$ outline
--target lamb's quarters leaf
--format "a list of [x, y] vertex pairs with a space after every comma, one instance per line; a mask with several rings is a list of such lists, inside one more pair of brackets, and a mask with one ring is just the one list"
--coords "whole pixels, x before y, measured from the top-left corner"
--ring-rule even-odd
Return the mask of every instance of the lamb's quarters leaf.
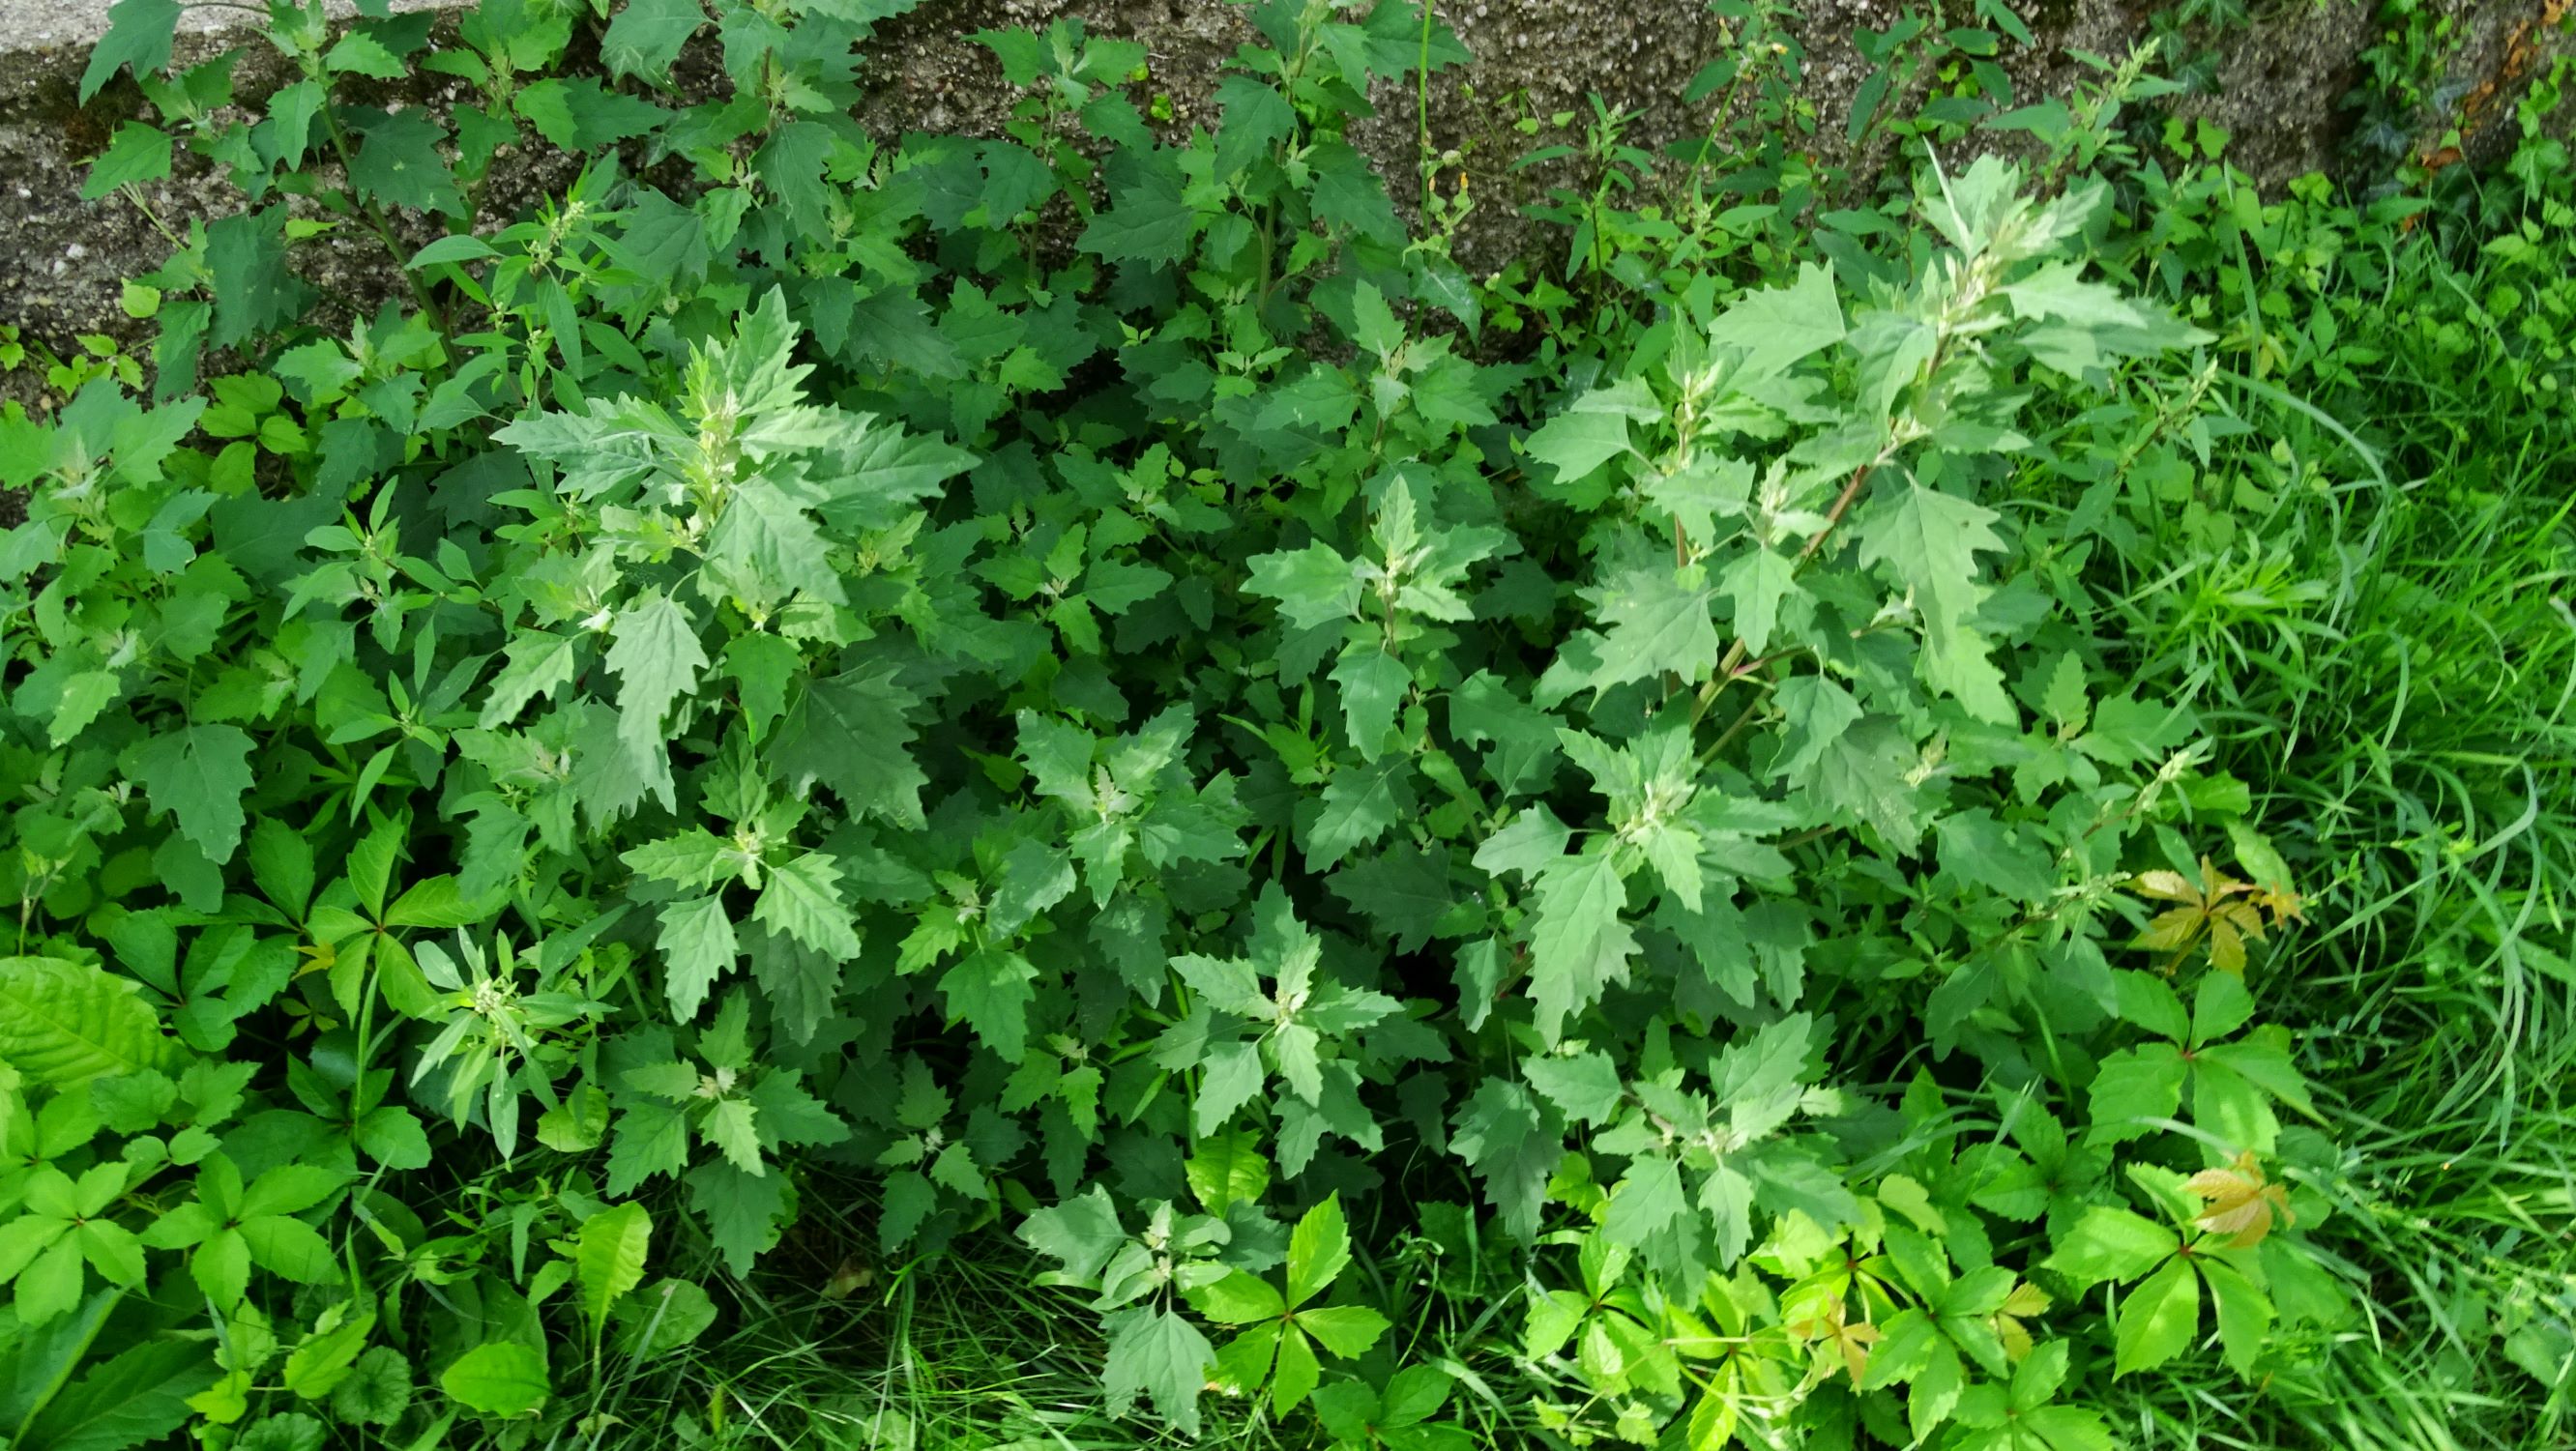
[[768, 878], [754, 904], [752, 920], [809, 948], [843, 961], [858, 956], [860, 943], [842, 887], [840, 867], [827, 852], [810, 851], [782, 863], [768, 863]]
[[665, 721], [674, 702], [692, 691], [709, 661], [699, 643], [697, 622], [676, 602], [660, 590], [650, 590], [619, 611], [611, 627], [612, 642], [604, 657], [607, 668], [620, 678], [620, 735], [643, 751], [660, 750]]
[[1308, 630], [1357, 614], [1362, 584], [1356, 565], [1338, 552], [1321, 543], [1310, 543], [1296, 550], [1269, 553], [1250, 560], [1250, 577], [1243, 591], [1277, 601], [1282, 615], [1298, 630]]
[[1103, 1389], [1113, 1415], [1131, 1412], [1140, 1399], [1150, 1399], [1155, 1412], [1186, 1436], [1198, 1436], [1202, 1424], [1197, 1398], [1216, 1357], [1213, 1345], [1180, 1313], [1167, 1308], [1137, 1307], [1114, 1312], [1102, 1321], [1109, 1344], [1102, 1374]]
[[1637, 948], [1636, 938], [1618, 916], [1626, 904], [1626, 887], [1611, 852], [1592, 851], [1559, 859], [1540, 874], [1535, 888], [1534, 925], [1530, 938], [1530, 992], [1537, 1009], [1537, 1023], [1544, 1038], [1552, 1044], [1561, 1036], [1566, 1018], [1590, 1006], [1611, 983], [1625, 980], [1628, 961]]
[[442, 148], [453, 140], [425, 108], [415, 107], [391, 113], [360, 109], [353, 127], [363, 139], [349, 168], [350, 183], [358, 195], [389, 205], [462, 217], [466, 207]]
[[1616, 1066], [1606, 1054], [1594, 1050], [1566, 1056], [1537, 1056], [1525, 1060], [1521, 1071], [1530, 1084], [1575, 1121], [1596, 1125], [1606, 1122], [1625, 1094]]
[[1481, 671], [1458, 686], [1450, 701], [1450, 728], [1464, 743], [1485, 748], [1485, 772], [1509, 796], [1533, 795], [1546, 791], [1560, 756], [1557, 719], [1516, 696], [1491, 671]]
[[749, 1175], [733, 1164], [718, 1160], [702, 1163], [687, 1173], [690, 1208], [705, 1219], [711, 1239], [733, 1274], [748, 1273], [758, 1256], [777, 1242], [789, 1204], [787, 1176], [782, 1174]]
[[1886, 566], [1900, 589], [1912, 591], [1925, 613], [1927, 631], [1950, 637], [1966, 624], [1984, 593], [1975, 556], [1979, 552], [2004, 553], [2005, 543], [1991, 528], [2003, 516], [1974, 502], [1910, 481], [1886, 500], [1873, 503], [1860, 529], [1862, 561]]
[[218, 866], [229, 860], [247, 821], [240, 800], [254, 782], [248, 762], [254, 742], [236, 726], [188, 724], [150, 738], [132, 751], [130, 768], [156, 811], [171, 814], [179, 832]]
[[1462, 906], [1470, 913], [1476, 906], [1471, 900], [1464, 903], [1451, 872], [1450, 852], [1398, 844], [1376, 855], [1348, 863], [1327, 880], [1332, 891], [1368, 917], [1404, 953], [1419, 951], [1433, 936], [1457, 936], [1474, 929], [1462, 923]]
[[93, 164], [79, 191], [83, 201], [95, 201], [108, 195], [120, 187], [163, 179], [171, 173], [172, 141], [167, 133], [146, 123], [130, 121], [120, 125], [106, 150]]
[[83, 106], [120, 70], [130, 66], [139, 77], [166, 70], [171, 62], [175, 33], [183, 8], [179, 0], [119, 0], [109, 9], [109, 29], [94, 45], [78, 86], [78, 99]]
[[842, 982], [842, 960], [777, 932], [755, 931], [743, 944], [749, 955], [751, 972], [772, 1007], [774, 1028], [791, 1042], [809, 1043], [832, 1015]]
[[1782, 602], [1795, 590], [1793, 567], [1788, 559], [1771, 549], [1759, 545], [1730, 561], [1720, 577], [1720, 587], [1733, 604], [1735, 632], [1750, 654], [1758, 657], [1769, 647], [1779, 620]]
[[1186, 252], [1193, 230], [1194, 213], [1183, 199], [1183, 174], [1172, 154], [1160, 148], [1147, 152], [1125, 147], [1114, 153], [1104, 172], [1111, 198], [1109, 207], [1096, 215], [1079, 238], [1079, 248], [1112, 261], [1165, 265], [1179, 261]]
[[1844, 340], [1845, 332], [1840, 303], [1827, 268], [1803, 263], [1793, 284], [1746, 293], [1721, 313], [1708, 332], [1710, 348], [1740, 350], [1744, 357], [1735, 376], [1741, 385], [1777, 375], [1804, 358]]
[[600, 57], [613, 75], [637, 77], [659, 83], [667, 81], [672, 66], [690, 38], [708, 19], [699, 0], [626, 0], [600, 40]]
[[1129, 1242], [1113, 1202], [1104, 1187], [1094, 1183], [1082, 1194], [1031, 1213], [1017, 1234], [1034, 1250], [1059, 1262], [1059, 1272], [1068, 1282], [1091, 1284], [1109, 1259]]
[[1316, 215], [1330, 224], [1387, 245], [1400, 245], [1406, 231], [1374, 166], [1346, 141], [1328, 140], [1313, 145], [1308, 156], [1314, 175], [1313, 204]]
[[309, 303], [313, 293], [288, 267], [286, 208], [281, 205], [219, 218], [207, 224], [206, 266], [214, 280], [213, 323], [209, 338], [217, 347], [229, 347], [295, 319]]
[[908, 748], [915, 734], [906, 714], [918, 704], [918, 697], [896, 682], [890, 669], [860, 666], [812, 683], [779, 724], [769, 752], [770, 764], [784, 782], [797, 787], [819, 781], [833, 790], [853, 813], [874, 815], [898, 827], [919, 827], [922, 821], [919, 793], [926, 780]]
[[1548, 1179], [1559, 1165], [1563, 1151], [1563, 1120], [1551, 1110], [1543, 1110], [1525, 1087], [1501, 1076], [1487, 1076], [1455, 1116], [1450, 1148], [1476, 1170], [1510, 1234], [1526, 1243], [1535, 1237]]
[[1035, 995], [1036, 969], [1019, 954], [989, 947], [963, 959], [942, 976], [940, 985], [952, 1016], [969, 1024], [983, 1043], [1006, 1062], [1015, 1061], [1025, 1052], [1028, 1007]]
[[718, 894], [666, 903], [660, 910], [660, 945], [665, 964], [664, 985], [675, 1018], [684, 1023], [694, 1019], [714, 983], [733, 968], [739, 953], [735, 927]]
[[1195, 1100], [1195, 1129], [1203, 1137], [1219, 1132], [1241, 1106], [1259, 1096], [1264, 1079], [1258, 1045], [1252, 1042], [1226, 1041], [1208, 1044], [1202, 1062], [1203, 1072]]
[[830, 454], [831, 467], [821, 474], [818, 512], [826, 522], [843, 529], [887, 529], [899, 524], [907, 510], [939, 496], [948, 480], [976, 465], [976, 456], [935, 436], [910, 433], [890, 423], [868, 420], [856, 434], [838, 442]]
[[1553, 495], [1575, 505], [1596, 504], [1604, 489], [1581, 494], [1576, 486], [1612, 459], [1633, 451], [1629, 420], [1621, 413], [1574, 408], [1557, 414], [1527, 439], [1526, 447], [1530, 457], [1549, 471], [1547, 477]]
[[1642, 1246], [1689, 1210], [1677, 1163], [1661, 1154], [1646, 1154], [1632, 1160], [1610, 1197], [1602, 1230], [1613, 1242], [1633, 1246]]
[[1400, 756], [1389, 756], [1372, 765], [1342, 771], [1325, 789], [1305, 834], [1305, 860], [1310, 871], [1337, 865], [1353, 851], [1378, 840], [1412, 808], [1414, 798], [1409, 781], [1410, 762]]

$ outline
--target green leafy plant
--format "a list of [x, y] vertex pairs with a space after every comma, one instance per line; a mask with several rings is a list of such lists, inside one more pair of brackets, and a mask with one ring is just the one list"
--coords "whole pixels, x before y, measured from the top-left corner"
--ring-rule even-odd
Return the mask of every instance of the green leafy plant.
[[[695, 1444], [923, 1436], [886, 1398], [788, 1397], [746, 1426], [735, 1387], [838, 1343], [790, 1320], [872, 1291], [900, 1326], [934, 1282], [1008, 1236], [1055, 1267], [1013, 1290], [1064, 1333], [1106, 1416], [1374, 1447], [1628, 1443], [2100, 1447], [2137, 1380], [2203, 1375], [2189, 1404], [2249, 1403], [2335, 1364], [2374, 1291], [2342, 1248], [2371, 1232], [2302, 1020], [2309, 883], [2342, 872], [2250, 752], [2216, 679], [2329, 658], [2349, 637], [2307, 617], [2341, 590], [2258, 515], [2321, 493], [2313, 438], [2257, 446], [2247, 402], [2366, 375], [2323, 291], [2358, 224], [2316, 198], [2252, 199], [2209, 130], [2177, 131], [2170, 173], [2119, 122], [2165, 89], [2136, 54], [2071, 103], [2013, 107], [2001, 46], [2032, 39], [2007, 5], [1916, 9], [1876, 36], [1843, 147], [1887, 171], [1815, 161], [1782, 8], [1723, 0], [1734, 49], [1692, 88], [1708, 124], [1663, 156], [1604, 104], [1560, 161], [1590, 169], [1535, 210], [1563, 240], [1480, 284], [1455, 261], [1456, 194], [1412, 226], [1358, 145], [1374, 97], [1410, 87], [1430, 164], [1428, 86], [1465, 53], [1433, 11], [1261, 0], [1202, 125], [1180, 126], [1143, 45], [1062, 21], [975, 36], [1017, 98], [1001, 135], [876, 137], [854, 120], [870, 30], [910, 6], [489, 0], [454, 20], [273, 9], [281, 87], [238, 106], [231, 54], [171, 74], [176, 4], [121, 0], [82, 93], [131, 71], [153, 112], [116, 130], [86, 190], [142, 207], [185, 148], [241, 192], [132, 293], [150, 350], [66, 375], [51, 415], [0, 419], [0, 475], [29, 505], [0, 543], [0, 746], [21, 954], [0, 961], [0, 1261], [18, 1305], [0, 1351], [37, 1397], [12, 1445], [571, 1443], [652, 1422]], [[2424, 345], [2550, 395], [2566, 359], [2547, 326], [2503, 334], [2508, 301], [2558, 308], [2556, 200], [2478, 243], [2498, 271], [2477, 331], [2425, 316]], [[304, 264], [339, 233], [378, 249], [389, 299], [326, 297]], [[497, 213], [523, 155], [559, 166], [555, 195]], [[1950, 156], [1981, 127], [2024, 134], [2032, 164]], [[391, 104], [434, 77], [448, 105]]]

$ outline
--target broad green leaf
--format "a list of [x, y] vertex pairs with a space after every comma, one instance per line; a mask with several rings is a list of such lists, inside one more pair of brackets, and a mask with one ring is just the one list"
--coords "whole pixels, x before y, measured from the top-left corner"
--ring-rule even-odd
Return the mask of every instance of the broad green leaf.
[[769, 863], [769, 876], [753, 906], [753, 919], [763, 926], [832, 957], [844, 961], [858, 955], [861, 944], [842, 894], [842, 874], [834, 858], [821, 851], [810, 851], [782, 863]]
[[1295, 1322], [1280, 1326], [1277, 1367], [1272, 1379], [1270, 1401], [1272, 1415], [1284, 1418], [1310, 1395], [1321, 1379], [1321, 1367], [1309, 1340]]
[[282, 1380], [287, 1389], [305, 1400], [317, 1400], [330, 1395], [350, 1375], [378, 1320], [372, 1304], [364, 1299], [353, 1299], [323, 1312], [314, 1329], [288, 1356]]
[[1574, 1120], [1589, 1124], [1605, 1123], [1626, 1094], [1615, 1065], [1606, 1053], [1588, 1051], [1568, 1056], [1534, 1056], [1523, 1061], [1522, 1072], [1531, 1085]]
[[2196, 1264], [2210, 1292], [2224, 1360], [2241, 1377], [2251, 1378], [2266, 1344], [2274, 1321], [2274, 1307], [2264, 1291], [2238, 1269], [2213, 1255], [2196, 1257]]
[[2191, 1266], [2177, 1258], [2128, 1293], [2121, 1301], [2115, 1333], [2115, 1377], [2160, 1365], [2190, 1347], [2197, 1333], [2199, 1314], [2199, 1281]]
[[1539, 875], [1530, 941], [1530, 988], [1542, 1037], [1552, 1044], [1561, 1036], [1566, 1019], [1590, 1006], [1612, 982], [1623, 980], [1637, 941], [1618, 916], [1626, 903], [1626, 886], [1609, 851], [1596, 851], [1560, 859]]
[[1207, 1213], [1223, 1216], [1234, 1203], [1258, 1204], [1271, 1183], [1271, 1162], [1261, 1153], [1259, 1136], [1247, 1130], [1227, 1130], [1202, 1139], [1185, 1163], [1185, 1177]]
[[179, 0], [117, 0], [109, 12], [109, 29], [93, 46], [78, 87], [78, 99], [84, 106], [118, 70], [131, 66], [139, 76], [164, 70], [170, 65], [176, 29], [183, 8]]
[[397, 1348], [382, 1344], [371, 1346], [356, 1358], [348, 1374], [331, 1393], [330, 1403], [334, 1416], [351, 1425], [389, 1425], [400, 1419], [410, 1403], [414, 1391], [410, 1365]]
[[2099, 1206], [2086, 1209], [2043, 1264], [2085, 1286], [2103, 1281], [2133, 1279], [2172, 1256], [2180, 1246], [2180, 1237], [2172, 1230], [2125, 1209]]
[[1068, 1281], [1087, 1285], [1093, 1283], [1108, 1260], [1129, 1242], [1106, 1188], [1096, 1183], [1080, 1195], [1030, 1213], [1017, 1235], [1035, 1251], [1059, 1261], [1061, 1275]]
[[[83, 1366], [75, 1379], [68, 1364], [50, 1384], [51, 1397], [39, 1402], [16, 1445], [66, 1451], [114, 1451], [163, 1443], [190, 1419], [189, 1399], [217, 1379], [217, 1368], [207, 1346], [181, 1338], [146, 1338]], [[21, 1374], [40, 1374], [52, 1368], [40, 1362], [22, 1363]], [[85, 1348], [94, 1343], [85, 1335], [77, 1342]], [[86, 1316], [66, 1323], [79, 1327]]]
[[338, 1269], [337, 1257], [328, 1241], [304, 1222], [279, 1214], [242, 1220], [237, 1232], [253, 1260], [262, 1268], [299, 1283], [313, 1284], [328, 1281]]
[[545, 1361], [539, 1352], [521, 1341], [488, 1341], [470, 1349], [442, 1372], [439, 1383], [448, 1396], [471, 1410], [484, 1415], [509, 1418], [533, 1414], [542, 1407], [552, 1392]]
[[658, 83], [667, 81], [672, 66], [689, 39], [707, 18], [699, 0], [628, 0], [612, 20], [600, 43], [600, 57], [614, 76], [635, 76]]
[[79, 193], [84, 201], [96, 201], [122, 186], [163, 179], [171, 173], [172, 142], [168, 134], [148, 124], [129, 121], [119, 126], [106, 151], [93, 163]]
[[718, 895], [667, 902], [659, 911], [660, 932], [658, 942], [664, 957], [664, 989], [677, 1021], [693, 1021], [713, 984], [732, 969], [740, 955], [735, 928]]
[[248, 762], [253, 744], [249, 736], [235, 726], [190, 724], [153, 736], [133, 752], [131, 768], [148, 795], [155, 811], [171, 813], [179, 832], [216, 865], [226, 864], [240, 839], [246, 819], [240, 800], [254, 782]]
[[0, 1060], [30, 1080], [66, 1087], [100, 1077], [171, 1068], [176, 1054], [149, 1005], [138, 995], [136, 982], [94, 967], [55, 957], [0, 957]]
[[699, 673], [710, 663], [699, 644], [696, 624], [678, 604], [660, 590], [651, 590], [619, 611], [611, 627], [612, 642], [604, 657], [608, 670], [620, 677], [620, 734], [637, 753], [662, 750], [664, 722], [674, 702], [694, 689]]
[[1297, 1326], [1332, 1354], [1344, 1358], [1356, 1357], [1366, 1352], [1391, 1326], [1387, 1318], [1375, 1310], [1362, 1306], [1326, 1306], [1307, 1308], [1298, 1312], [1295, 1318]]
[[1629, 568], [1616, 573], [1602, 587], [1598, 616], [1605, 629], [1601, 664], [1586, 683], [1596, 688], [1671, 673], [1691, 682], [1705, 678], [1719, 660], [1719, 641], [1710, 607], [1712, 596], [1697, 565], [1678, 571], [1664, 567]]
[[1103, 1320], [1109, 1346], [1102, 1374], [1103, 1393], [1113, 1415], [1131, 1411], [1140, 1398], [1150, 1398], [1156, 1412], [1186, 1436], [1197, 1437], [1202, 1424], [1197, 1400], [1209, 1366], [1216, 1360], [1213, 1345], [1180, 1314], [1168, 1309], [1141, 1307], [1114, 1312]]
[[1256, 1276], [1238, 1270], [1192, 1293], [1191, 1304], [1205, 1317], [1220, 1324], [1237, 1325], [1278, 1318], [1287, 1309], [1278, 1289]]
[[1947, 639], [1958, 634], [1984, 595], [1975, 555], [1979, 552], [2003, 553], [2006, 544], [1991, 528], [2002, 516], [1980, 504], [1910, 481], [1889, 500], [1873, 506], [1860, 532], [1862, 562], [1885, 565], [1901, 589], [1911, 589], [1925, 613], [1927, 632]]
[[1021, 954], [988, 947], [963, 959], [942, 976], [940, 984], [951, 1016], [969, 1024], [983, 1043], [1006, 1062], [1017, 1060], [1026, 1050], [1027, 1010], [1034, 997], [1037, 971]]
[[2177, 1114], [2188, 1067], [2175, 1047], [2165, 1043], [2149, 1043], [2105, 1057], [2089, 1090], [2088, 1109], [2092, 1124], [2087, 1135], [2088, 1142], [2114, 1143], [2155, 1131], [2155, 1121], [2171, 1121]]
[[591, 1215], [579, 1228], [575, 1260], [583, 1307], [594, 1338], [603, 1331], [610, 1311], [621, 1298], [641, 1282], [652, 1229], [651, 1217], [640, 1202], [629, 1201]]
[[642, 1288], [620, 1304], [615, 1312], [617, 1353], [642, 1360], [673, 1353], [695, 1343], [717, 1319], [716, 1305], [704, 1289], [690, 1281], [666, 1277]]
[[1744, 383], [1780, 374], [1799, 360], [1842, 341], [1846, 331], [1831, 273], [1823, 266], [1805, 262], [1791, 285], [1749, 292], [1729, 306], [1712, 325], [1707, 339], [1713, 349], [1738, 349], [1745, 355], [1736, 377]]
[[1292, 1308], [1301, 1306], [1331, 1284], [1349, 1263], [1350, 1248], [1347, 1224], [1336, 1192], [1305, 1213], [1291, 1234], [1287, 1263], [1287, 1304]]

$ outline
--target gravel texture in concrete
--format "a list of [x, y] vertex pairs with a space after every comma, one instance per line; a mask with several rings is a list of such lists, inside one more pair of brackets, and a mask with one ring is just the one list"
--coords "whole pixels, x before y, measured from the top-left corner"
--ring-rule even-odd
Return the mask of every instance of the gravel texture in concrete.
[[[1416, 190], [1417, 133], [1426, 122], [1434, 149], [1461, 149], [1479, 207], [1455, 241], [1463, 263], [1487, 271], [1536, 246], [1542, 230], [1519, 212], [1552, 185], [1585, 183], [1571, 162], [1518, 171], [1510, 163], [1533, 143], [1510, 130], [1516, 117], [1586, 109], [1589, 94], [1638, 114], [1626, 140], [1650, 148], [1700, 132], [1710, 105], [1684, 99], [1689, 81], [1729, 40], [1702, 0], [1434, 0], [1437, 17], [1457, 30], [1475, 59], [1434, 79], [1425, 117], [1412, 91], [1389, 88], [1352, 138], [1383, 167], [1400, 204]], [[121, 279], [157, 265], [168, 249], [154, 221], [126, 199], [80, 200], [86, 164], [143, 104], [131, 82], [114, 83], [84, 104], [76, 95], [88, 44], [107, 27], [107, 0], [0, 0], [0, 322], [58, 349], [83, 333], [134, 334], [118, 305]], [[1094, 32], [1136, 38], [1150, 47], [1150, 92], [1170, 98], [1175, 135], [1217, 119], [1212, 97], [1225, 61], [1253, 36], [1241, 7], [1216, 0], [931, 0], [881, 28], [865, 55], [863, 121], [880, 136], [920, 130], [996, 134], [1016, 97], [974, 31], [1080, 17]], [[2188, 98], [2183, 109], [2221, 121], [2235, 135], [2230, 157], [2267, 188], [2354, 156], [2355, 118], [2342, 101], [2364, 77], [2361, 53], [2377, 39], [2374, 0], [2264, 5], [2255, 24], [2216, 37], [2218, 93]], [[2092, 75], [2073, 52], [2120, 56], [2147, 32], [2153, 0], [2010, 0], [2041, 43], [2007, 62], [2020, 101], [2064, 95]], [[1801, 0], [1796, 24], [1809, 57], [1802, 92], [1829, 160], [1868, 68], [1850, 41], [1855, 28], [1884, 29], [1921, 0]], [[2568, 0], [2435, 0], [2453, 12], [2466, 40], [2437, 99], [2452, 106], [2507, 78], [2506, 53], [2524, 55], [2517, 86], [2548, 68], [2529, 64], [2538, 17], [2567, 14]], [[244, 12], [203, 6], [188, 13], [180, 63], [238, 48], [237, 96], [252, 103], [284, 79], [278, 56], [253, 34], [224, 28]], [[363, 307], [395, 285], [374, 240], [346, 234], [305, 244], [296, 265], [326, 293]], [[240, 200], [205, 161], [182, 151], [176, 176], [144, 189], [152, 213], [174, 229], [237, 209]], [[499, 226], [558, 179], [551, 170], [520, 161], [475, 228]], [[458, 83], [436, 75], [374, 99], [439, 111], [461, 99]], [[679, 68], [702, 92], [718, 84], [710, 28]], [[2491, 147], [2511, 133], [2510, 106], [2488, 96], [2487, 111], [2507, 118], [2484, 133]], [[463, 0], [394, 0], [402, 8], [434, 8]], [[2542, 26], [2541, 46], [2565, 46], [2564, 31]]]

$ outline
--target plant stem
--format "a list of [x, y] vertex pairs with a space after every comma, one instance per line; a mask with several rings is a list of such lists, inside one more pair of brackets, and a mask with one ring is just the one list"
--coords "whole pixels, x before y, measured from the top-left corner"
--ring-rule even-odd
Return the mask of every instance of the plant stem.
[[349, 183], [349, 197], [379, 239], [392, 263], [405, 279], [423, 310], [443, 333], [447, 328], [446, 314], [424, 278], [404, 265], [409, 261], [382, 208], [372, 200], [359, 198], [356, 192], [354, 150], [336, 107], [327, 102], [320, 107], [333, 147]]
[[[1844, 518], [1875, 469], [1887, 457], [1883, 451], [1881, 457], [1859, 467], [1832, 504], [1822, 524], [1809, 538], [1791, 564], [1793, 574], [1807, 565]], [[1735, 679], [1751, 649], [1740, 635], [1728, 650], [1709, 679], [1701, 686], [1694, 704], [1691, 723], [1694, 727], [1703, 718], [1728, 683]]]

